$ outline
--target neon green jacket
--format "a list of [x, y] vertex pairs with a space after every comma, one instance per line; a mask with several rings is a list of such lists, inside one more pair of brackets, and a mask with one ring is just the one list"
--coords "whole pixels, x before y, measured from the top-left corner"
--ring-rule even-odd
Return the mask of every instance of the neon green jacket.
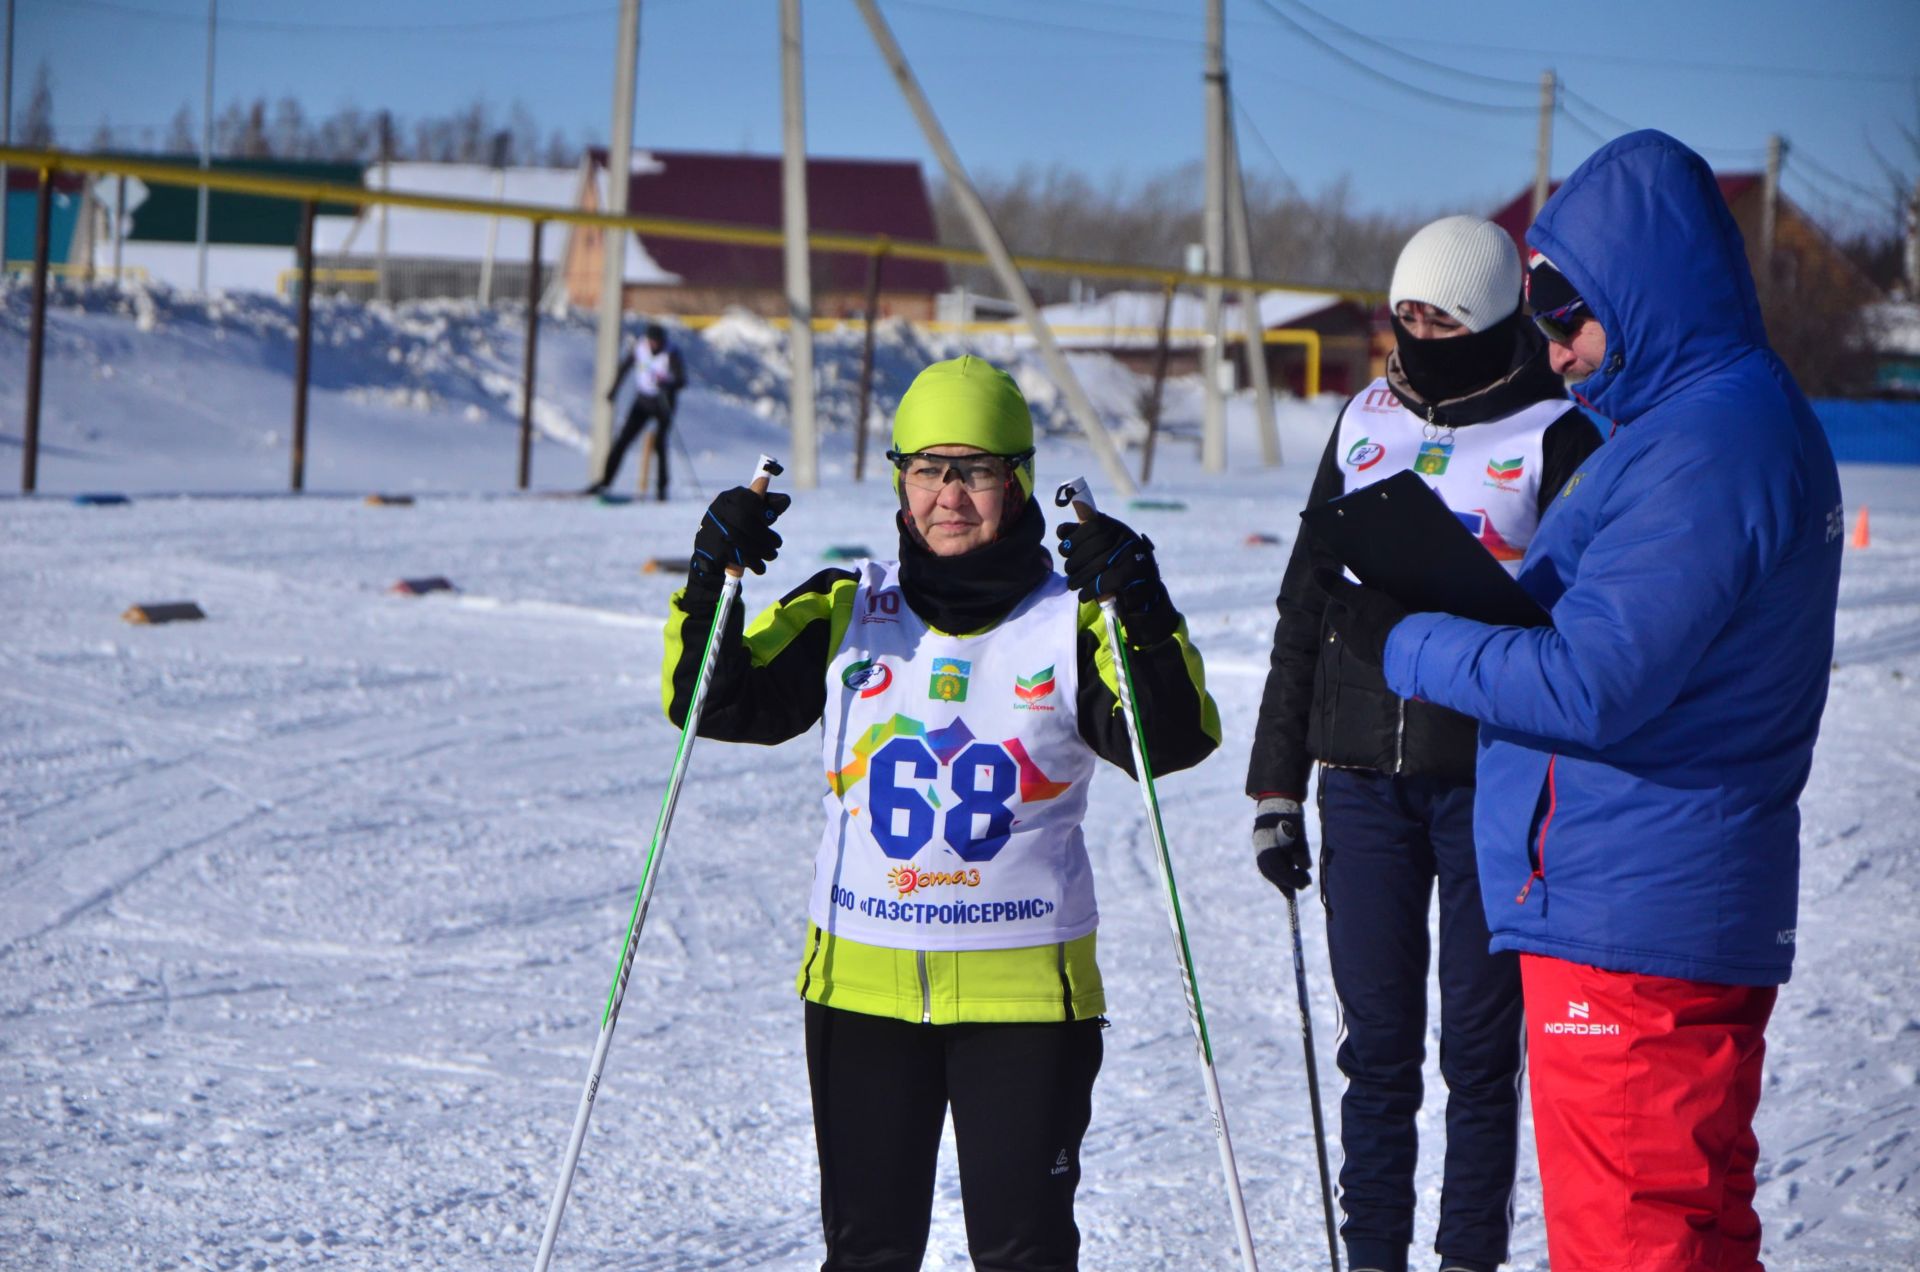
[[[1096, 933], [1060, 944], [1003, 950], [923, 951], [880, 947], [829, 934], [809, 921], [796, 986], [802, 998], [828, 1006], [920, 1023], [1037, 1022], [1083, 1019], [1105, 1014], [1105, 995], [1095, 957]], [[857, 575], [846, 569], [827, 569], [814, 576], [745, 625], [736, 606], [723, 633], [700, 724], [700, 738], [777, 745], [817, 725], [826, 704], [826, 671], [851, 622]], [[1149, 765], [1157, 775], [1192, 766], [1218, 747], [1221, 735], [1217, 708], [1206, 689], [1203, 662], [1181, 621], [1173, 636], [1153, 646], [1128, 648], [1137, 702], [1148, 726], [1145, 744]], [[1113, 654], [1098, 605], [1084, 602], [1079, 609], [1077, 722], [1082, 739], [1098, 754], [1133, 775], [1132, 754], [1119, 699]], [[662, 689], [664, 710], [676, 726], [683, 726], [702, 651], [711, 632], [714, 602], [683, 590], [673, 595], [666, 629]]]

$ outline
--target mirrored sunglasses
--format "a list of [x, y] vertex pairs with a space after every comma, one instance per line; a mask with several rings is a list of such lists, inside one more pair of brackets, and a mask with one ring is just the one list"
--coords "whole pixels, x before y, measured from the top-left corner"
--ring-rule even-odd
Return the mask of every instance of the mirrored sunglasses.
[[1550, 342], [1564, 345], [1570, 343], [1574, 335], [1589, 316], [1586, 304], [1581, 298], [1551, 310], [1533, 315], [1534, 324]]
[[1003, 487], [1011, 480], [1017, 466], [1032, 457], [1032, 450], [1009, 456], [988, 454], [955, 456], [926, 453], [904, 453], [890, 450], [886, 455], [895, 465], [906, 485], [928, 491], [940, 491], [956, 475], [968, 492], [979, 493]]

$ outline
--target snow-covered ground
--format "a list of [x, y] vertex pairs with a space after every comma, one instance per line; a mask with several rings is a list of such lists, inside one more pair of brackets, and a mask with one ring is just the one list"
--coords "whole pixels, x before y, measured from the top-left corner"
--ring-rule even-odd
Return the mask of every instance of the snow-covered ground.
[[[0, 503], [0, 1268], [523, 1268], [531, 1264], [676, 737], [659, 713], [659, 627], [673, 576], [641, 572], [648, 556], [685, 554], [701, 501], [616, 506], [503, 493], [513, 473], [519, 323], [466, 310], [322, 308], [309, 485], [349, 497], [220, 498], [285, 488], [289, 350], [285, 307], [242, 297], [215, 307], [154, 292], [126, 305], [67, 294], [52, 323], [41, 490], [193, 491], [96, 509], [51, 496]], [[560, 1268], [804, 1268], [818, 1264], [816, 1181], [794, 973], [820, 792], [814, 740], [766, 751], [703, 743], [695, 752], [555, 1262]], [[1760, 1124], [1768, 1262], [1811, 1270], [1911, 1268], [1920, 1249], [1920, 640], [1920, 469], [1845, 469], [1849, 513], [1871, 506], [1872, 547], [1847, 552], [1831, 703], [1805, 809], [1800, 966], [1775, 1015]], [[1160, 788], [1254, 1232], [1270, 1269], [1325, 1265], [1284, 908], [1251, 867], [1241, 783], [1270, 635], [1271, 598], [1332, 406], [1295, 404], [1285, 415], [1289, 465], [1262, 470], [1238, 401], [1231, 474], [1207, 478], [1183, 436], [1162, 445], [1152, 495], [1187, 508], [1127, 510], [1079, 444], [1058, 435], [1042, 444], [1042, 482], [1087, 471], [1112, 508], [1152, 534], [1203, 652], [1227, 730], [1221, 754]], [[1097, 779], [1090, 822], [1112, 1014], [1079, 1211], [1090, 1269], [1231, 1267], [1233, 1237], [1139, 801], [1124, 777]], [[782, 445], [784, 384], [765, 328], [743, 321], [687, 343], [695, 380], [680, 425], [707, 493]], [[830, 433], [821, 491], [796, 494], [781, 560], [746, 590], [760, 604], [813, 571], [833, 544], [889, 550], [887, 484], [849, 480], [844, 429]], [[578, 486], [590, 335], [570, 319], [543, 329], [539, 486]], [[17, 455], [23, 308], [16, 288], [0, 307], [0, 455]], [[1317, 906], [1303, 908], [1326, 1101], [1335, 1108], [1334, 1021]], [[951, 1156], [943, 1165], [930, 1267], [967, 1266]], [[1546, 1267], [1532, 1149], [1525, 1148], [1514, 1267]], [[193, 598], [207, 622], [134, 628], [118, 617], [131, 602]], [[895, 394], [927, 350], [895, 331], [883, 344], [883, 386]], [[1086, 361], [1098, 400], [1122, 415], [1139, 385], [1109, 364]], [[829, 417], [850, 399], [848, 349], [827, 342]], [[1431, 1150], [1420, 1171], [1420, 1249], [1430, 1242], [1439, 1173]], [[446, 574], [460, 593], [404, 599], [388, 583]], [[1441, 1090], [1430, 1047], [1426, 1145], [1440, 1142]], [[364, 505], [371, 489], [426, 491], [411, 508]], [[1191, 384], [1172, 394], [1175, 421], [1191, 434]]]

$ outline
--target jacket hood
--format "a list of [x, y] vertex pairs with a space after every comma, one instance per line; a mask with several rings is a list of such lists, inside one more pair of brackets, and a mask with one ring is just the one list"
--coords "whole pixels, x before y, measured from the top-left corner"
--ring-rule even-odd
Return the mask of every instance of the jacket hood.
[[1606, 364], [1574, 390], [1595, 410], [1626, 424], [1680, 390], [1768, 344], [1742, 238], [1708, 165], [1685, 145], [1658, 130], [1641, 130], [1615, 139], [1584, 161], [1542, 209], [1526, 236], [1530, 246], [1547, 256], [1577, 290], [1607, 333]]

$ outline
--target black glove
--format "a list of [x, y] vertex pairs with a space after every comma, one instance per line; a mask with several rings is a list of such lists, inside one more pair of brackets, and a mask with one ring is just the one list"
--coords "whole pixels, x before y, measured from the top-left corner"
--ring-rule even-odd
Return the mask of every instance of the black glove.
[[734, 487], [717, 496], [704, 514], [694, 545], [689, 572], [688, 590], [718, 596], [723, 583], [726, 568], [730, 566], [764, 574], [766, 562], [776, 557], [783, 538], [770, 527], [792, 502], [789, 494], [772, 491], [763, 496], [746, 487]]
[[1181, 619], [1170, 600], [1158, 570], [1152, 542], [1116, 519], [1097, 513], [1088, 521], [1062, 524], [1056, 530], [1068, 585], [1078, 591], [1081, 601], [1093, 601], [1109, 594], [1116, 599], [1131, 644], [1138, 646], [1157, 644], [1173, 635]]
[[1330, 569], [1315, 571], [1314, 579], [1327, 595], [1326, 622], [1358, 659], [1376, 666], [1384, 665], [1384, 650], [1391, 631], [1410, 611], [1382, 591], [1347, 579], [1343, 573]]
[[1257, 801], [1252, 837], [1257, 867], [1264, 878], [1289, 896], [1311, 884], [1311, 860], [1302, 809], [1296, 799], [1269, 796]]

